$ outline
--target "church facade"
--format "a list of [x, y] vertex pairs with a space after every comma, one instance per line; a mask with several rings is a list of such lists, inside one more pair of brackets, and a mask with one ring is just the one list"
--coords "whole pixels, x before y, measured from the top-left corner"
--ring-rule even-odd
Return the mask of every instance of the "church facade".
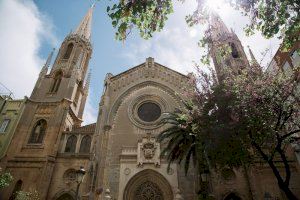
[[[89, 89], [88, 64], [92, 54], [91, 38], [91, 24], [93, 8], [91, 8], [83, 19], [76, 30], [68, 35], [62, 43], [52, 68], [48, 71], [52, 53], [41, 71], [31, 96], [25, 99], [24, 109], [15, 130], [13, 138], [5, 156], [1, 159], [0, 166], [4, 169], [11, 172], [14, 178], [13, 184], [1, 191], [1, 199], [16, 199], [15, 191], [37, 191], [41, 199], [58, 200], [75, 200], [77, 187], [76, 172], [82, 166], [86, 171], [84, 179], [80, 186], [79, 195], [81, 199], [151, 200], [177, 200], [181, 199], [190, 200], [197, 199], [198, 186], [197, 181], [200, 176], [192, 171], [186, 176], [180, 166], [172, 163], [168, 171], [168, 164], [161, 152], [163, 147], [156, 141], [156, 136], [166, 127], [159, 123], [163, 113], [183, 109], [184, 92], [189, 89], [189, 77], [155, 62], [153, 58], [147, 58], [145, 62], [117, 75], [108, 73], [104, 81], [104, 91], [100, 99], [97, 123], [81, 126], [84, 108]], [[261, 163], [259, 166], [248, 171], [241, 169], [231, 170], [226, 168], [223, 174], [211, 174], [209, 180], [212, 197], [219, 200], [228, 199], [284, 199], [270, 170]], [[212, 49], [223, 43], [228, 43], [232, 49], [232, 54], [224, 60], [219, 60], [215, 50], [211, 52], [217, 71], [225, 64], [234, 67], [251, 67], [248, 61], [240, 41], [233, 31], [229, 31], [219, 17], [215, 15], [214, 22], [214, 39], [217, 43]], [[291, 189], [300, 196], [299, 173], [299, 166], [295, 160], [291, 159], [292, 172]]]

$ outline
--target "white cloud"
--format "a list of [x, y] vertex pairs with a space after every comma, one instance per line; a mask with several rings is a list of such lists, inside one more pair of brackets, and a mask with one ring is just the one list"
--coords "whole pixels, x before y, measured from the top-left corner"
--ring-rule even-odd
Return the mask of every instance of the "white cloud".
[[33, 1], [2, 0], [0, 3], [0, 42], [1, 46], [0, 51], [0, 67], [1, 71], [0, 76], [0, 82], [12, 91], [17, 98], [21, 98], [25, 95], [30, 95], [38, 75], [40, 69], [45, 61], [38, 54], [39, 49], [44, 38], [54, 46], [58, 44], [56, 38], [52, 33], [52, 24], [50, 20], [39, 11]]
[[144, 62], [146, 57], [154, 57], [156, 62], [160, 63], [180, 72], [186, 73], [192, 70], [194, 65], [192, 61], [198, 61], [201, 54], [200, 50], [197, 45], [199, 40], [201, 31], [199, 27], [189, 28], [185, 21], [185, 16], [192, 12], [195, 4], [189, 1], [183, 4], [177, 1], [174, 5], [174, 14], [169, 19], [166, 26], [162, 32], [156, 33], [152, 39], [148, 40], [144, 40], [137, 42], [125, 44], [125, 48], [123, 56], [129, 59], [133, 65]]
[[[185, 21], [185, 16], [192, 13], [196, 5], [195, 2], [187, 1], [182, 4], [180, 2], [174, 1], [174, 14], [170, 16], [169, 20], [166, 25], [163, 31], [155, 34], [153, 38], [147, 41], [141, 41], [130, 43], [125, 47], [123, 55], [131, 61], [132, 65], [135, 65], [145, 61], [145, 58], [151, 56], [155, 58], [155, 61], [160, 63], [180, 72], [184, 73], [193, 70], [193, 61], [199, 62], [200, 58], [204, 53], [202, 49], [196, 45], [201, 38], [205, 29], [202, 25], [192, 27], [188, 27]], [[248, 18], [241, 15], [240, 13], [229, 6], [223, 5], [225, 6], [215, 8], [216, 10], [229, 28], [233, 28], [243, 44], [246, 54], [248, 54], [248, 50], [247, 46], [249, 45], [253, 51], [259, 62], [263, 56], [259, 53], [264, 51], [267, 47], [272, 47], [272, 51], [266, 56], [262, 64], [265, 65], [269, 62], [279, 45], [279, 41], [277, 39], [267, 40], [262, 37], [260, 33], [254, 34], [256, 35], [247, 38], [244, 34], [243, 28], [247, 24]]]
[[[57, 39], [53, 33], [53, 24], [49, 18], [39, 11], [33, 1], [4, 0], [0, 2], [0, 42], [1, 46], [0, 51], [0, 82], [13, 92], [16, 98], [23, 98], [26, 94], [28, 97], [31, 93], [40, 70], [46, 59], [40, 57], [39, 52], [38, 52], [43, 41], [50, 43], [52, 47], [57, 47], [58, 43]], [[88, 98], [85, 109], [84, 116], [84, 124], [92, 123], [96, 122], [97, 110], [93, 108], [90, 98]], [[5, 91], [1, 87], [0, 93]]]

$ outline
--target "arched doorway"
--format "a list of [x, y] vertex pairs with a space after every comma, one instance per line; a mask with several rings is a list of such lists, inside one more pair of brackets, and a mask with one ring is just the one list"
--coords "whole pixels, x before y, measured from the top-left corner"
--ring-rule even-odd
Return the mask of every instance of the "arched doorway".
[[55, 198], [55, 200], [75, 200], [75, 199], [71, 194], [67, 193], [65, 193], [61, 194], [58, 198]]
[[132, 177], [127, 184], [125, 188], [124, 193], [123, 200], [173, 200], [173, 193], [170, 185], [166, 179], [163, 176], [157, 172], [153, 170], [148, 169], [140, 172]]
[[243, 200], [241, 198], [234, 193], [231, 193], [227, 195], [224, 200]]

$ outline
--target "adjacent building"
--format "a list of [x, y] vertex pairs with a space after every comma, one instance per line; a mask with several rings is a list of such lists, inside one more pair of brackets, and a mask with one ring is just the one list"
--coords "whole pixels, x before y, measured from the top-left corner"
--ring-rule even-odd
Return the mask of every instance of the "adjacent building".
[[6, 156], [6, 152], [10, 144], [14, 134], [15, 130], [23, 111], [25, 99], [14, 99], [9, 95], [0, 95], [0, 161], [4, 157]]

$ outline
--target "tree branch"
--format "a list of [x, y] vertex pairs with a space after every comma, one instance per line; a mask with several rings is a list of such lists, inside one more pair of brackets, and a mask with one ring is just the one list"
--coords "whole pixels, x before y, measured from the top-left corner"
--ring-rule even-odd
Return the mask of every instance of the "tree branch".
[[286, 139], [288, 137], [296, 133], [300, 132], [300, 129], [298, 129], [293, 131], [292, 131], [287, 134], [284, 135], [280, 137], [280, 141], [281, 139], [282, 141]]
[[289, 113], [285, 116], [282, 123], [280, 127], [281, 130], [285, 124], [289, 118], [290, 118], [293, 113], [294, 109], [293, 111], [293, 108], [291, 108]]
[[281, 148], [277, 148], [277, 152], [279, 153], [284, 164], [285, 168], [286, 175], [284, 183], [288, 186], [289, 186], [290, 179], [291, 175], [290, 166], [289, 166], [287, 158], [284, 152]]

